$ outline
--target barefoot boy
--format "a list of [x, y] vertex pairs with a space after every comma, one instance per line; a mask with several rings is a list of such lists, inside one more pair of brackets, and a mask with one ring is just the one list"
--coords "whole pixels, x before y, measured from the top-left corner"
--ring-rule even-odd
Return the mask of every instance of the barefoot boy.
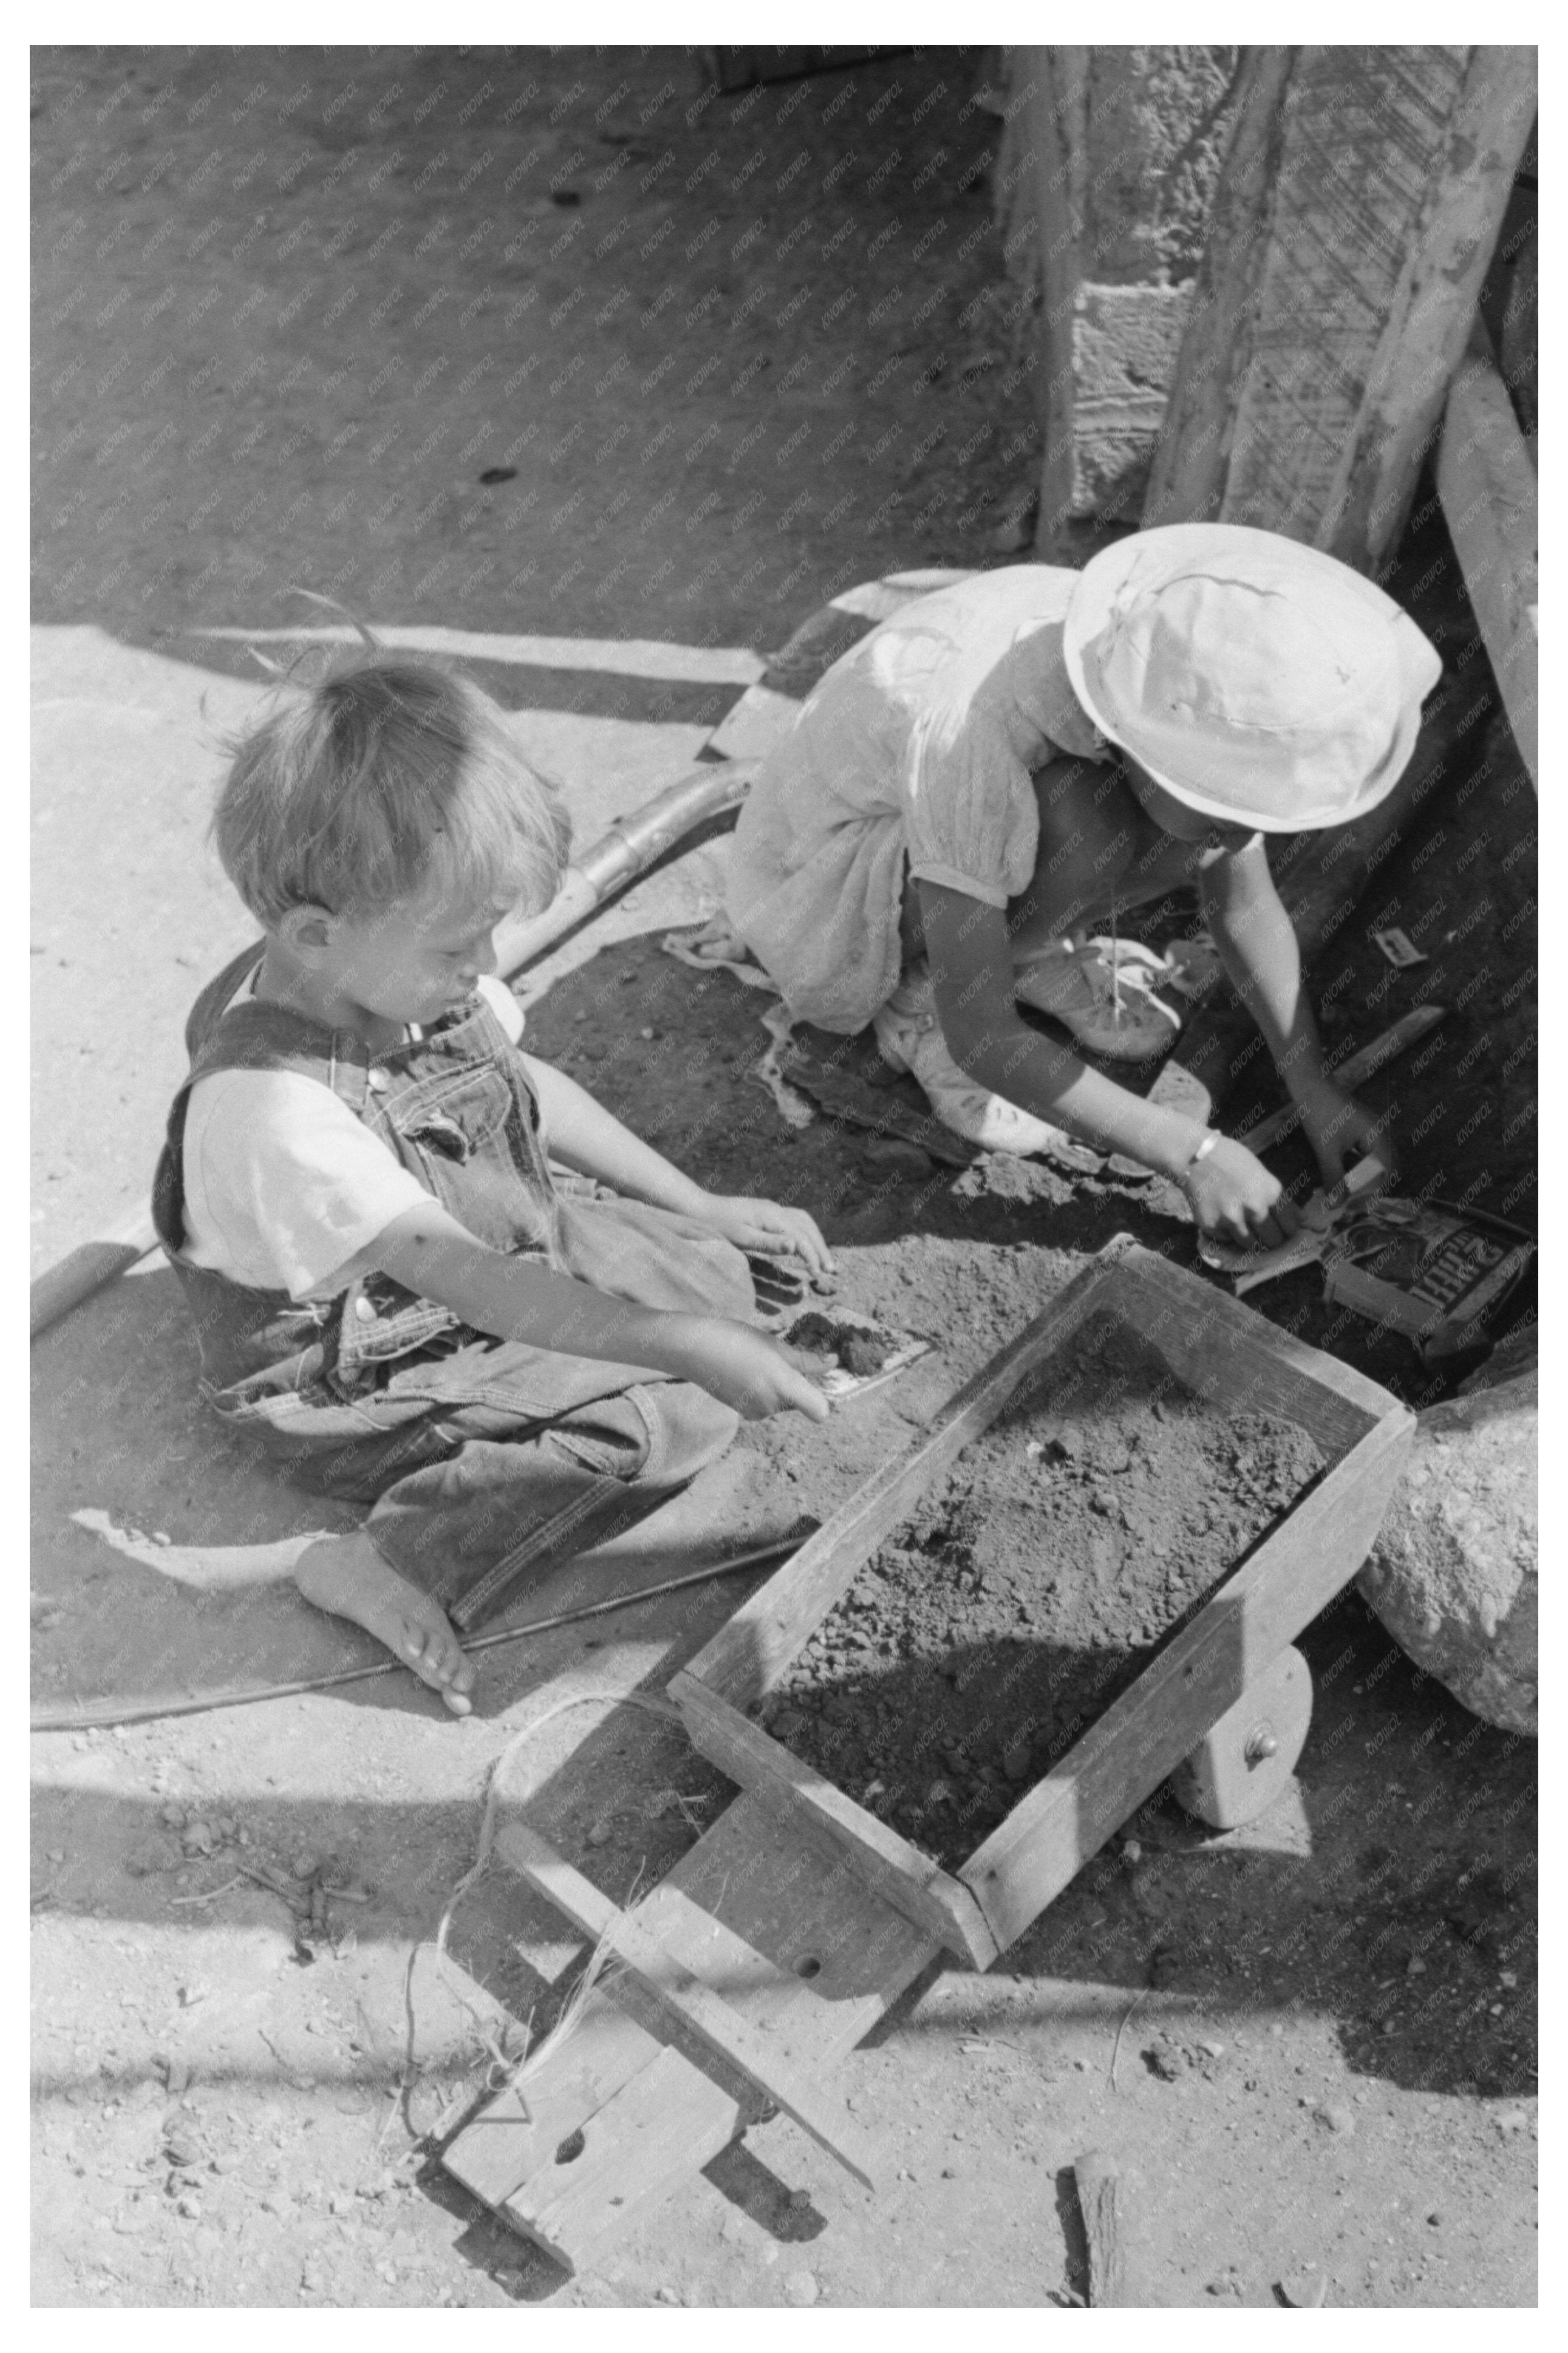
[[223, 866], [266, 934], [202, 992], [186, 1028], [192, 1072], [174, 1101], [155, 1184], [154, 1217], [195, 1314], [205, 1396], [231, 1430], [254, 1436], [299, 1486], [373, 1505], [359, 1533], [303, 1539], [293, 1574], [308, 1599], [369, 1630], [463, 1714], [474, 1676], [459, 1641], [552, 1560], [583, 1549], [720, 1455], [742, 1416], [827, 1412], [820, 1392], [757, 1326], [746, 1250], [793, 1256], [816, 1272], [831, 1264], [812, 1219], [767, 1201], [706, 1194], [565, 1076], [521, 1050], [521, 1010], [494, 976], [493, 928], [519, 902], [542, 908], [555, 892], [565, 849], [565, 824], [547, 787], [528, 770], [494, 705], [468, 682], [426, 665], [376, 654], [347, 659], [238, 744], [213, 822]]

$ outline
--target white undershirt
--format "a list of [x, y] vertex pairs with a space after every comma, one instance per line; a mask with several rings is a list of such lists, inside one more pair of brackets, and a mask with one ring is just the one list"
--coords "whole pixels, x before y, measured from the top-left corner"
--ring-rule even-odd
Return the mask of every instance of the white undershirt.
[[[250, 1287], [287, 1292], [292, 1299], [334, 1295], [365, 1268], [355, 1261], [395, 1219], [431, 1198], [427, 1190], [325, 1082], [291, 1071], [229, 1070], [197, 1080], [188, 1098], [184, 1145], [185, 1260]], [[514, 1045], [523, 1033], [522, 1009], [504, 983], [487, 975], [477, 985]]]

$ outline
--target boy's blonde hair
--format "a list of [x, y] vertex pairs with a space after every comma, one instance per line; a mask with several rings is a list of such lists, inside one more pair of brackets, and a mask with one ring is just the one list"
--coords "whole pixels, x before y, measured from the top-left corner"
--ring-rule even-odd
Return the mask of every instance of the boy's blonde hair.
[[270, 931], [292, 907], [312, 903], [351, 916], [372, 914], [442, 885], [523, 900], [542, 909], [555, 895], [569, 847], [570, 824], [551, 782], [530, 766], [505, 725], [500, 709], [468, 680], [426, 661], [407, 659], [373, 647], [332, 660], [315, 682], [230, 746], [231, 764], [213, 817], [212, 836], [225, 871], [252, 913]]

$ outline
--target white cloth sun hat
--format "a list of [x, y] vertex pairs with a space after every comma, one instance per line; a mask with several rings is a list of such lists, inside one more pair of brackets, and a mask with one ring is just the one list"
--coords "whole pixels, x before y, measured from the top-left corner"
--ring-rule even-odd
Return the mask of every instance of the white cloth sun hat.
[[1391, 597], [1337, 559], [1277, 534], [1236, 524], [1166, 525], [1127, 537], [1095, 556], [1079, 577], [1064, 624], [1063, 654], [1074, 692], [1103, 733], [1131, 754], [1152, 779], [1185, 805], [1219, 821], [1284, 833], [1344, 824], [1368, 812], [1390, 792], [1406, 765], [1419, 728], [1421, 704], [1441, 674], [1436, 650]]

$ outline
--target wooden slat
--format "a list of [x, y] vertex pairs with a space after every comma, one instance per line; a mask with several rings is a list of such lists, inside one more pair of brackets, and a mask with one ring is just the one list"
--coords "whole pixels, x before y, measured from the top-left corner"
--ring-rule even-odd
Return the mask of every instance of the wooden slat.
[[[1411, 1008], [1368, 1043], [1331, 1066], [1336, 1085], [1347, 1092], [1353, 1091], [1395, 1059], [1404, 1055], [1447, 1018], [1447, 1008], [1427, 1002]], [[1261, 1154], [1294, 1130], [1301, 1116], [1297, 1105], [1288, 1104], [1272, 1113], [1242, 1134], [1237, 1139], [1255, 1154]]]
[[583, 2137], [582, 2151], [562, 2162], [555, 2152], [574, 2137], [563, 2133], [542, 2149], [526, 2190], [512, 2200], [497, 2200], [507, 2220], [541, 2248], [576, 2269], [607, 2232], [623, 2229], [668, 2196], [673, 2180], [692, 2175], [716, 2157], [734, 2135], [733, 2108], [703, 2123], [694, 2120], [688, 2095], [694, 2069], [677, 2051], [656, 2046], [646, 2065], [573, 2128]]
[[1465, 359], [1448, 393], [1436, 478], [1449, 532], [1520, 754], [1539, 788], [1537, 601], [1539, 593], [1537, 478], [1505, 385], [1494, 364], [1484, 329], [1478, 317]]
[[1212, 226], [1144, 513], [1145, 524], [1213, 519], [1282, 532], [1375, 574], [1397, 546], [1423, 459], [1439, 424], [1447, 384], [1459, 361], [1535, 107], [1535, 53], [1526, 46], [1324, 46], [1262, 52], [1216, 194]]
[[996, 1957], [997, 1948], [973, 1896], [935, 1862], [723, 1701], [691, 1673], [681, 1671], [668, 1684], [694, 1746], [742, 1787], [752, 1791], [844, 1852], [859, 1880], [919, 1927], [982, 1970]]
[[1195, 1394], [1234, 1410], [1251, 1409], [1282, 1414], [1305, 1428], [1328, 1457], [1342, 1456], [1397, 1405], [1391, 1393], [1336, 1358], [1297, 1339], [1217, 1288], [1140, 1246], [1129, 1250], [1116, 1271], [1104, 1303], [1152, 1344]]
[[150, 1209], [143, 1205], [104, 1237], [83, 1243], [36, 1277], [30, 1284], [30, 1335], [36, 1337], [105, 1285], [124, 1273], [159, 1246]]
[[[712, 1965], [715, 1921], [767, 1967], [751, 1978], [731, 1960], [725, 1968], [725, 1999], [750, 2022], [786, 2039], [806, 2074], [831, 2078], [896, 1999], [936, 1957], [941, 1947], [860, 1884], [843, 1856], [830, 1856], [750, 1794], [740, 1797], [638, 1907], [639, 1918], [679, 1960], [698, 1973]], [[531, 2128], [516, 2093], [502, 2094], [447, 2147], [443, 2164], [519, 2231], [571, 2269], [587, 2259], [604, 2239], [657, 2204], [735, 2138], [755, 2114], [755, 2094], [742, 2096], [710, 2073], [670, 2053], [658, 2104], [669, 2125], [658, 2139], [620, 2126], [648, 2113], [644, 2073], [660, 2059], [661, 2044], [599, 1988], [594, 1990], [570, 2040], [525, 2085], [524, 2102], [540, 2125]], [[554, 2161], [558, 2146], [597, 2116], [594, 2144], [620, 2153], [589, 2174]]]
[[1367, 1433], [1184, 1630], [982, 1845], [958, 1875], [976, 1894], [1003, 1951], [1056, 1898], [1111, 1833], [1145, 1800], [1257, 1675], [1335, 1595], [1359, 1567], [1373, 1542], [1411, 1443], [1415, 1417], [1398, 1407]]
[[595, 1940], [607, 1936], [614, 1953], [661, 2010], [668, 2010], [695, 2040], [742, 2074], [763, 2096], [786, 2113], [868, 2189], [875, 2187], [867, 2159], [839, 2103], [801, 2077], [789, 2047], [763, 2037], [724, 2000], [721, 1994], [678, 1960], [634, 1914], [620, 1910], [529, 1825], [515, 1821], [501, 1832], [500, 1841], [507, 1862]]
[[758, 1589], [689, 1664], [690, 1674], [739, 1710], [762, 1695], [846, 1590], [861, 1565], [908, 1514], [928, 1485], [944, 1472], [968, 1441], [990, 1425], [1017, 1388], [1098, 1305], [1111, 1269], [1130, 1244], [1114, 1240], [1010, 1344], [950, 1399], [929, 1434], [868, 1480], [792, 1558], [784, 1570]]

